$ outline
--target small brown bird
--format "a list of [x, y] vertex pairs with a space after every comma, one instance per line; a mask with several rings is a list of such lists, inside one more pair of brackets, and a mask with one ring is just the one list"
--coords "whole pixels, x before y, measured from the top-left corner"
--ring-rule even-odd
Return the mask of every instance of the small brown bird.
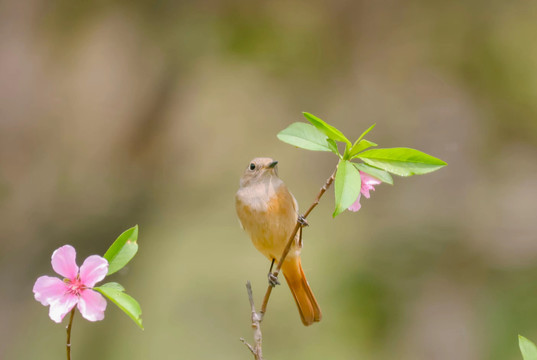
[[[294, 197], [289, 191], [284, 183], [277, 175], [277, 162], [270, 158], [256, 158], [251, 161], [240, 180], [240, 187], [236, 194], [236, 210], [243, 228], [248, 232], [255, 247], [270, 260], [278, 261], [297, 222], [298, 216], [298, 206]], [[321, 312], [317, 302], [305, 277], [301, 264], [300, 254], [302, 245], [297, 234], [294, 242], [281, 268], [285, 278], [296, 302], [302, 321], [306, 326], [321, 320]]]

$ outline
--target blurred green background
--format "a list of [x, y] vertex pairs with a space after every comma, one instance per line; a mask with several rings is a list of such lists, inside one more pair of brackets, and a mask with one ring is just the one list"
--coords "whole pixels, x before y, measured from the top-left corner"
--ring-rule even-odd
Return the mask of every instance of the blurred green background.
[[270, 156], [280, 161], [279, 172], [304, 210], [335, 166], [335, 156], [296, 149], [277, 140], [276, 133], [301, 118], [301, 111], [311, 111], [355, 139], [369, 124], [378, 123], [370, 138], [384, 147], [409, 146], [446, 160], [450, 166], [427, 176], [395, 179], [395, 186], [380, 185], [358, 213], [346, 213], [332, 220], [333, 194], [329, 193], [309, 218], [302, 263], [325, 316], [319, 324], [304, 328], [286, 284], [275, 290], [263, 325], [265, 357], [273, 359], [519, 359], [517, 333], [537, 341], [537, 35], [536, 1], [266, 1], [134, 1], [10, 0], [0, 2], [0, 173], [0, 359], [63, 359], [66, 329], [48, 319], [47, 310], [33, 299], [32, 286], [39, 275], [53, 275], [49, 260], [53, 250], [66, 243], [76, 246], [79, 263], [90, 254], [102, 254], [124, 229], [140, 224], [139, 253], [127, 268], [109, 279], [122, 283], [142, 305], [145, 332], [110, 303], [104, 322], [90, 323], [76, 315], [73, 328], [73, 359], [251, 359], [238, 337], [251, 338], [245, 282], [251, 280], [258, 305], [265, 290], [268, 262], [256, 251], [236, 220], [234, 200], [240, 174], [253, 156]]

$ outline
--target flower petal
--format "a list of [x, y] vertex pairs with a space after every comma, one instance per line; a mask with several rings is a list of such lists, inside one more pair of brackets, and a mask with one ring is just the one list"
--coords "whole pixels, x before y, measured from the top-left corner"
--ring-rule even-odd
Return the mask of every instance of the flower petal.
[[108, 272], [108, 261], [102, 257], [97, 255], [92, 255], [87, 258], [84, 262], [80, 269], [80, 281], [87, 287], [92, 287], [98, 282], [104, 279], [104, 278]]
[[76, 279], [78, 272], [78, 267], [76, 263], [76, 251], [71, 245], [65, 245], [55, 250], [52, 256], [51, 263], [53, 268], [55, 272], [62, 276], [72, 280]]
[[365, 183], [369, 185], [378, 185], [382, 183], [380, 180], [364, 172], [360, 171], [361, 179], [362, 183]]
[[49, 305], [54, 302], [59, 300], [66, 293], [68, 289], [68, 285], [59, 278], [46, 276], [40, 276], [36, 281], [33, 288], [34, 295], [35, 299], [45, 306]]
[[66, 293], [66, 294], [50, 304], [49, 315], [50, 318], [57, 323], [61, 323], [65, 315], [70, 312], [79, 300], [78, 296], [70, 293]]
[[361, 209], [360, 199], [361, 195], [360, 192], [356, 200], [348, 209], [349, 210], [355, 212], [356, 212]]
[[373, 177], [368, 174], [361, 171], [360, 170], [361, 182], [361, 192], [365, 197], [369, 199], [370, 197], [370, 190], [375, 190], [374, 185], [378, 185], [382, 182], [376, 178]]
[[90, 321], [98, 321], [104, 319], [104, 312], [106, 308], [107, 303], [103, 296], [95, 291], [90, 289], [87, 289], [81, 292], [78, 304], [78, 308], [80, 312], [84, 318]]
[[362, 184], [361, 191], [361, 192], [365, 197], [369, 199], [370, 197], [370, 190], [373, 190], [374, 192], [375, 188], [371, 185], [366, 184]]

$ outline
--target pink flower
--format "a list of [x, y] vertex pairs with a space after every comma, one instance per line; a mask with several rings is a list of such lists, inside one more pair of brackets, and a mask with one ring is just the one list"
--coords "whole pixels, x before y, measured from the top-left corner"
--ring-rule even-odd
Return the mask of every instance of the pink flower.
[[33, 288], [35, 299], [45, 306], [50, 305], [49, 313], [49, 317], [57, 323], [61, 322], [66, 314], [70, 312], [76, 304], [84, 319], [91, 321], [103, 320], [107, 303], [103, 296], [97, 292], [91, 289], [96, 283], [104, 279], [108, 271], [108, 263], [106, 259], [96, 255], [89, 256], [80, 267], [80, 272], [76, 262], [76, 251], [71, 245], [65, 245], [55, 250], [52, 255], [51, 262], [54, 271], [65, 278], [62, 280], [56, 277], [42, 276], [37, 279]]
[[361, 209], [360, 198], [362, 194], [367, 198], [370, 199], [370, 190], [375, 190], [373, 185], [377, 185], [381, 184], [381, 181], [373, 177], [366, 173], [359, 171], [361, 179], [361, 188], [356, 201], [347, 209], [351, 211], [356, 212]]

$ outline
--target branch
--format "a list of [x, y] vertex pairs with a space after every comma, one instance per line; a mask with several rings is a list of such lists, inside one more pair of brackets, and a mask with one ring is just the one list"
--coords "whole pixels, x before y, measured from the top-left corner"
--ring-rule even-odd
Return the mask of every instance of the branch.
[[244, 338], [239, 339], [247, 346], [254, 356], [255, 360], [263, 360], [262, 353], [262, 335], [260, 325], [261, 317], [256, 311], [253, 298], [253, 294], [250, 281], [247, 281], [246, 286], [248, 294], [250, 304], [251, 308], [251, 313], [253, 334], [255, 345], [253, 346], [246, 342]]

